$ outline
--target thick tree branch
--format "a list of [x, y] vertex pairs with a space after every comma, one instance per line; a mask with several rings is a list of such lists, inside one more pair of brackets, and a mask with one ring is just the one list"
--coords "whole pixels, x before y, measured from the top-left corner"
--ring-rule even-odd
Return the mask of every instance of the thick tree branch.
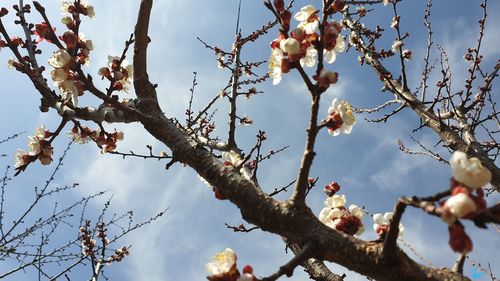
[[158, 102], [154, 85], [153, 86], [149, 80], [147, 69], [147, 47], [150, 41], [148, 34], [150, 16], [153, 2], [153, 0], [142, 0], [141, 2], [134, 34], [135, 39], [133, 63], [134, 69], [134, 86], [136, 94], [139, 100], [137, 108], [144, 113], [157, 112], [161, 112]]
[[396, 250], [396, 256], [391, 264], [380, 264], [383, 245], [378, 242], [366, 242], [333, 230], [321, 223], [307, 207], [275, 200], [267, 195], [251, 181], [247, 180], [235, 170], [231, 170], [210, 153], [181, 131], [167, 117], [157, 116], [158, 117], [143, 121], [145, 128], [155, 137], [167, 145], [180, 162], [187, 164], [194, 169], [212, 185], [216, 187], [232, 202], [239, 207], [244, 219], [266, 231], [278, 234], [285, 238], [292, 243], [303, 244], [307, 242], [314, 246], [317, 259], [335, 262], [359, 273], [380, 280], [416, 280], [468, 280], [468, 279], [447, 269], [434, 269], [423, 266], [412, 260], [400, 250]]

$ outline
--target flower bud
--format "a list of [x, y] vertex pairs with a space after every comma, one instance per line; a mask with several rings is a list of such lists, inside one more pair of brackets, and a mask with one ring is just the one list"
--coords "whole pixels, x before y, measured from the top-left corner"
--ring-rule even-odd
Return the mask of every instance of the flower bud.
[[289, 56], [291, 56], [299, 54], [301, 50], [300, 46], [300, 42], [294, 38], [287, 38], [287, 39], [280, 41], [280, 48], [283, 52], [288, 53]]
[[284, 1], [282, 0], [274, 0], [274, 6], [276, 10], [278, 13], [284, 10]]

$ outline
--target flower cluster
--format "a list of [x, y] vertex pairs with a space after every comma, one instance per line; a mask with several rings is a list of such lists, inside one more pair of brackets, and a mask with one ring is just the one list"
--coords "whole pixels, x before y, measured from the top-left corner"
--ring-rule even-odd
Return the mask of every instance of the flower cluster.
[[17, 170], [24, 170], [29, 163], [34, 161], [38, 159], [43, 165], [49, 165], [52, 161], [53, 148], [52, 147], [49, 140], [46, 139], [49, 138], [54, 134], [45, 129], [43, 125], [36, 129], [34, 136], [30, 136], [28, 139], [28, 143], [29, 151], [27, 152], [20, 149], [17, 150], [14, 157], [14, 165]]
[[115, 249], [115, 254], [110, 256], [108, 259], [108, 263], [114, 262], [118, 262], [122, 261], [125, 257], [125, 256], [129, 255], [129, 249], [125, 246], [124, 246], [120, 248], [116, 250]]
[[330, 135], [335, 136], [339, 135], [341, 133], [347, 134], [351, 133], [353, 125], [356, 123], [356, 119], [353, 113], [353, 110], [350, 104], [345, 101], [340, 101], [340, 103], [336, 97], [330, 106], [328, 110], [329, 115], [325, 121], [326, 126]]
[[128, 92], [133, 81], [133, 66], [126, 61], [119, 57], [113, 56], [108, 56], [108, 66], [99, 69], [98, 73], [103, 79], [106, 78], [114, 84], [112, 86], [114, 90]]
[[50, 73], [55, 85], [59, 88], [63, 101], [70, 102], [74, 106], [78, 106], [78, 96], [83, 95], [84, 87], [83, 83], [79, 80], [77, 75], [74, 70], [76, 65], [76, 63], [72, 56], [64, 49], [57, 50], [49, 59], [48, 64], [55, 68]]
[[[93, 18], [95, 17], [95, 14], [94, 7], [91, 5], [85, 0], [76, 1], [70, 0], [66, 0], [61, 2], [61, 11], [64, 17], [65, 16], [73, 16], [79, 14]], [[65, 22], [64, 18], [63, 18], [62, 22]]]
[[[378, 237], [384, 238], [388, 231], [391, 221], [393, 214], [392, 212], [387, 212], [384, 214], [378, 213], [373, 215], [374, 224], [373, 227], [374, 231], [380, 236]], [[398, 226], [399, 230], [398, 237], [402, 237], [404, 230], [404, 226], [400, 222]]]
[[43, 22], [35, 25], [35, 29], [34, 34], [38, 36], [36, 42], [38, 43], [44, 40], [52, 44], [58, 38], [67, 46], [56, 51], [48, 60], [48, 64], [54, 68], [50, 73], [55, 85], [59, 88], [61, 95], [63, 101], [67, 102], [76, 107], [78, 104], [78, 97], [84, 94], [85, 86], [80, 80], [78, 73], [81, 64], [89, 65], [90, 61], [90, 53], [93, 49], [93, 42], [85, 37], [83, 33], [79, 32], [80, 14], [86, 16], [93, 18], [95, 15], [93, 6], [89, 5], [87, 1], [62, 1], [61, 6], [61, 10], [64, 16], [62, 21], [69, 29], [56, 39], [55, 28], [51, 29], [47, 22]]
[[213, 281], [255, 281], [259, 280], [253, 275], [253, 269], [250, 265], [246, 265], [243, 269], [242, 274], [238, 271], [236, 263], [237, 261], [237, 257], [234, 251], [228, 248], [227, 247], [224, 251], [219, 253], [212, 257], [210, 262], [205, 265], [206, 269], [209, 274], [208, 280]]
[[116, 131], [112, 133], [107, 133], [98, 128], [97, 130], [92, 130], [89, 128], [84, 126], [80, 128], [76, 126], [72, 130], [67, 132], [71, 139], [75, 142], [79, 144], [83, 144], [89, 142], [87, 141], [93, 140], [102, 147], [102, 153], [106, 153], [115, 150], [117, 146], [117, 142], [124, 139], [124, 133], [120, 131]]
[[465, 153], [457, 151], [451, 156], [450, 163], [452, 169], [453, 175], [451, 182], [451, 197], [446, 200], [442, 206], [442, 219], [449, 224], [453, 224], [457, 219], [471, 216], [477, 211], [486, 208], [486, 202], [484, 199], [484, 194], [481, 187], [485, 185], [491, 181], [492, 175], [490, 171], [482, 165], [477, 158], [467, 158]]
[[342, 30], [342, 26], [339, 22], [333, 21], [325, 23], [324, 32], [322, 38], [317, 32], [320, 24], [319, 20], [318, 11], [313, 5], [307, 5], [294, 15], [295, 20], [299, 21], [298, 26], [290, 34], [290, 36], [287, 35], [291, 16], [287, 10], [281, 5], [282, 1], [275, 1], [280, 3], [279, 5], [275, 3], [276, 10], [280, 13], [280, 20], [284, 29], [285, 33], [281, 33], [278, 38], [271, 42], [272, 51], [269, 60], [269, 74], [275, 85], [281, 81], [282, 73], [287, 73], [299, 62], [301, 66], [312, 67], [316, 64], [317, 58], [317, 51], [316, 47], [320, 40], [324, 49], [325, 59], [328, 63], [334, 63], [337, 52], [344, 52], [346, 47], [343, 37], [339, 34]]
[[476, 212], [486, 209], [487, 205], [482, 187], [491, 181], [492, 177], [491, 172], [480, 163], [479, 159], [473, 157], [468, 159], [465, 153], [457, 151], [452, 155], [450, 161], [453, 177], [451, 180], [451, 195], [446, 201], [442, 202], [441, 211], [441, 217], [445, 222], [449, 224], [450, 239], [449, 243], [451, 247], [455, 252], [466, 253], [472, 251], [472, 241], [465, 232], [464, 227], [457, 220], [461, 218], [473, 218]]
[[319, 220], [330, 228], [346, 233], [346, 234], [359, 236], [363, 233], [365, 228], [362, 219], [364, 213], [362, 209], [357, 206], [352, 204], [347, 208], [345, 207], [346, 201], [345, 195], [334, 195], [327, 198], [325, 202], [325, 207], [321, 211], [319, 215]]
[[95, 254], [96, 240], [92, 238], [91, 232], [88, 230], [90, 225], [90, 221], [86, 220], [84, 226], [80, 227], [80, 231], [81, 235], [80, 240], [81, 241], [82, 253], [85, 256], [94, 256]]

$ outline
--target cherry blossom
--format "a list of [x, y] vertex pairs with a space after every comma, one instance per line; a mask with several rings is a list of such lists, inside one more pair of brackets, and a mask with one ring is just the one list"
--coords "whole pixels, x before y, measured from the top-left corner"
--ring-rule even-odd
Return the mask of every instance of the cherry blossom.
[[332, 102], [332, 103], [328, 110], [329, 115], [326, 121], [329, 134], [333, 136], [337, 136], [341, 133], [347, 134], [351, 133], [353, 125], [356, 123], [356, 119], [353, 114], [353, 110], [351, 106], [345, 101], [339, 102], [336, 97]]
[[463, 226], [454, 224], [454, 225], [449, 226], [449, 230], [450, 236], [449, 244], [453, 251], [463, 254], [466, 254], [472, 251], [473, 247], [473, 244], [469, 236], [466, 234]]
[[49, 165], [52, 161], [53, 148], [47, 138], [51, 137], [53, 134], [45, 129], [46, 128], [42, 125], [35, 130], [34, 136], [28, 136], [28, 145], [29, 149], [27, 152], [18, 148], [14, 156], [14, 165], [16, 169], [24, 169], [29, 163], [34, 161], [38, 159], [43, 165]]
[[66, 0], [61, 2], [61, 11], [64, 16], [69, 15], [70, 15], [77, 12], [77, 11], [82, 14], [91, 18], [95, 18], [95, 14], [94, 7], [91, 5], [85, 0], [79, 0], [80, 6], [78, 10], [75, 6], [75, 1], [69, 0], [70, 1]]
[[405, 45], [404, 44], [401, 40], [395, 40], [392, 45], [391, 48], [394, 53], [395, 53], [399, 52], [400, 48]]
[[311, 5], [307, 5], [294, 15], [295, 19], [300, 22], [298, 26], [298, 27], [303, 29], [307, 34], [311, 34], [313, 33], [318, 29], [319, 25], [319, 19], [317, 14], [318, 10], [313, 6]]
[[332, 21], [326, 24], [324, 34], [322, 39], [324, 44], [325, 60], [329, 63], [333, 63], [336, 58], [336, 53], [340, 52], [344, 52], [346, 48], [346, 45], [344, 40], [340, 33], [342, 30], [342, 25], [336, 21]]
[[276, 85], [281, 81], [282, 77], [282, 68], [281, 66], [283, 58], [283, 52], [280, 48], [276, 48], [274, 49], [273, 49], [270, 56], [268, 65], [269, 69], [269, 74], [270, 76], [273, 80], [273, 85]]
[[68, 64], [72, 59], [71, 55], [64, 49], [60, 49], [55, 52], [54, 53], [48, 60], [49, 65], [50, 65], [55, 68], [63, 68], [67, 66]]
[[346, 234], [360, 236], [364, 231], [364, 227], [362, 219], [364, 213], [362, 209], [355, 205], [350, 205], [348, 209], [345, 208], [346, 199], [345, 195], [334, 195], [327, 198], [325, 202], [325, 207], [321, 211], [319, 215], [319, 220], [330, 228], [346, 233]]
[[449, 211], [452, 215], [458, 218], [462, 218], [468, 214], [475, 212], [477, 209], [475, 202], [466, 194], [462, 193], [453, 196], [448, 199], [445, 204]]
[[108, 67], [103, 67], [99, 69], [98, 74], [104, 78], [114, 82], [113, 85], [113, 89], [120, 91], [128, 92], [133, 81], [133, 65], [129, 64], [128, 61], [124, 60], [121, 61], [121, 58], [116, 56], [108, 56]]
[[206, 270], [209, 274], [208, 279], [212, 281], [227, 280], [236, 280], [240, 275], [237, 269], [236, 263], [237, 261], [237, 257], [234, 251], [230, 248], [226, 248], [225, 250], [219, 253], [212, 257], [210, 262], [205, 265]]
[[474, 157], [470, 158], [467, 158], [466, 154], [459, 151], [455, 151], [450, 159], [450, 163], [453, 173], [453, 177], [459, 182], [470, 188], [478, 188], [483, 186], [490, 182], [492, 178], [492, 174], [488, 169], [484, 167], [478, 159]]
[[314, 75], [313, 78], [318, 81], [318, 85], [323, 89], [327, 89], [331, 84], [335, 84], [338, 80], [338, 72], [334, 72], [324, 69], [323, 68], [320, 72], [319, 76]]
[[293, 38], [286, 38], [288, 39], [281, 40], [280, 43], [280, 48], [283, 52], [288, 54], [290, 56], [294, 56], [299, 54], [301, 50], [300, 46], [300, 42], [297, 39]]
[[[393, 212], [386, 212], [386, 213], [382, 215], [381, 213], [374, 214], [373, 217], [374, 223], [373, 228], [378, 235], [382, 237], [386, 234], [390, 225], [391, 220], [393, 216]], [[404, 231], [404, 227], [402, 223], [399, 223], [398, 227], [399, 229], [398, 237], [402, 237]]]
[[19, 149], [17, 149], [14, 155], [14, 167], [17, 169], [29, 163], [29, 153], [23, 150]]
[[312, 67], [314, 67], [316, 63], [317, 59], [317, 51], [313, 46], [309, 46], [306, 50], [305, 56], [300, 59], [300, 62], [301, 66]]

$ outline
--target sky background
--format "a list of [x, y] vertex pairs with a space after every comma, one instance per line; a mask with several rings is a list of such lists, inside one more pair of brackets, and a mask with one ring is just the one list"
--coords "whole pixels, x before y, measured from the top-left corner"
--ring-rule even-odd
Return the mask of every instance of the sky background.
[[[112, 196], [111, 214], [133, 210], [139, 222], [168, 207], [163, 218], [125, 237], [120, 244], [132, 245], [131, 254], [122, 262], [107, 269], [106, 274], [112, 280], [204, 280], [206, 275], [204, 266], [211, 256], [227, 247], [236, 251], [240, 268], [250, 263], [258, 276], [270, 275], [291, 258], [279, 237], [256, 230], [247, 234], [234, 233], [223, 224], [238, 225], [243, 221], [237, 208], [228, 202], [214, 199], [212, 190], [200, 182], [193, 170], [177, 165], [165, 172], [165, 162], [102, 155], [94, 144], [72, 146], [53, 185], [81, 184], [76, 191], [66, 193], [54, 199], [65, 205], [99, 191], [109, 191], [102, 198], [92, 201], [87, 209], [88, 219], [95, 220], [106, 201]], [[317, 153], [311, 175], [319, 178], [317, 189], [312, 190], [307, 200], [314, 212], [319, 214], [325, 198], [321, 188], [332, 181], [339, 181], [348, 203], [363, 206], [372, 213], [391, 211], [397, 198], [403, 195], [428, 196], [446, 189], [451, 175], [449, 167], [430, 158], [407, 155], [398, 150], [397, 140], [401, 138], [408, 147], [415, 148], [408, 136], [419, 123], [413, 112], [404, 111], [384, 124], [368, 123], [361, 114], [351, 134], [333, 138], [324, 131], [320, 133], [317, 142]], [[167, 116], [184, 120], [194, 71], [198, 73], [198, 85], [195, 91], [194, 109], [199, 110], [225, 86], [230, 74], [217, 68], [215, 56], [197, 40], [198, 36], [208, 43], [229, 50], [234, 36], [237, 5], [236, 0], [178, 1], [155, 1], [150, 26], [149, 71], [151, 81], [158, 84], [159, 99]], [[252, 147], [259, 129], [266, 131], [268, 137], [263, 150], [278, 149], [286, 145], [291, 147], [263, 164], [259, 171], [259, 183], [269, 192], [292, 181], [296, 175], [302, 154], [309, 107], [309, 95], [298, 74], [292, 72], [286, 75], [278, 86], [272, 86], [270, 81], [256, 87], [265, 93], [240, 102], [240, 116], [247, 115], [255, 122], [252, 126], [238, 128], [237, 140], [244, 151]], [[26, 139], [38, 125], [45, 124], [50, 131], [58, 126], [58, 117], [54, 111], [42, 115], [38, 110], [39, 96], [26, 77], [5, 67], [0, 70], [1, 97], [3, 101], [0, 105], [0, 140], [16, 132], [27, 132], [17, 139], [0, 145], [0, 154], [10, 154], [0, 158], [0, 170], [12, 164], [12, 156], [17, 148], [26, 148]], [[468, 47], [474, 46], [481, 12], [476, 1], [444, 0], [435, 2], [432, 17], [435, 42], [447, 51], [452, 69], [455, 89], [462, 88], [466, 73], [462, 57]], [[88, 72], [97, 77], [97, 68], [106, 65], [108, 55], [118, 55], [132, 32], [138, 8], [137, 1], [94, 1], [96, 19], [84, 19], [81, 30], [95, 43]], [[391, 97], [380, 92], [381, 84], [369, 68], [359, 66], [356, 61], [357, 54], [351, 51], [337, 56], [337, 61], [327, 68], [340, 73], [339, 82], [323, 95], [320, 112], [325, 116], [333, 97], [348, 100], [354, 107], [368, 107], [380, 104]], [[408, 209], [402, 218], [405, 229], [404, 239], [437, 267], [451, 266], [457, 256], [449, 249], [447, 226], [439, 220], [425, 215], [420, 210]], [[417, 88], [421, 75], [426, 36], [422, 21], [426, 1], [408, 1], [401, 5], [401, 28], [411, 34], [405, 46], [413, 51], [414, 58], [408, 65], [410, 89]], [[37, 164], [9, 182], [6, 204], [6, 216], [14, 218], [33, 196], [33, 187], [42, 184], [54, 169]], [[490, 261], [496, 276], [500, 276], [500, 268], [495, 262], [499, 259], [500, 233], [491, 227], [487, 230], [477, 229], [466, 223], [466, 229], [475, 244], [470, 259], [485, 265]], [[152, 145], [156, 152], [168, 150], [137, 124], [106, 124], [105, 128], [125, 131], [125, 141], [118, 143], [118, 150], [124, 152], [147, 153], [146, 145]], [[488, 21], [483, 46], [485, 60], [490, 65], [499, 58], [500, 2], [490, 0]], [[245, 36], [273, 18], [260, 1], [243, 0], [240, 28]], [[380, 6], [366, 20], [367, 26], [382, 25], [387, 31], [379, 44], [388, 50], [396, 35], [389, 27], [392, 17], [392, 8]], [[243, 52], [243, 60], [266, 61], [270, 53], [268, 45], [278, 34], [275, 29]], [[217, 126], [216, 135], [226, 138], [228, 103], [218, 101], [215, 118]], [[61, 32], [59, 1], [43, 1], [52, 20]], [[411, 136], [431, 147], [436, 141], [435, 133], [425, 130]], [[62, 135], [56, 140], [54, 160], [60, 156], [69, 139]], [[329, 265], [338, 274], [347, 273], [347, 280], [367, 280], [339, 266]], [[371, 218], [365, 217], [366, 232], [360, 238], [368, 240], [375, 239]], [[72, 272], [74, 280], [86, 280], [90, 271], [86, 268]], [[289, 280], [307, 280], [307, 275], [299, 268]], [[310, 3], [320, 8], [320, 1], [298, 1], [293, 11]], [[5, 65], [11, 55], [7, 49], [0, 52], [0, 63]], [[43, 43], [44, 59], [55, 50], [53, 46]], [[34, 217], [52, 209], [52, 203], [46, 202]], [[6, 280], [30, 280], [21, 273]], [[387, 65], [395, 72], [398, 68], [397, 61], [387, 61]], [[66, 230], [72, 238], [77, 235], [78, 226]], [[11, 34], [21, 34], [11, 23], [8, 27]], [[475, 274], [468, 261], [465, 271], [467, 275]], [[94, 105], [91, 98], [82, 98], [81, 104]], [[437, 81], [438, 72], [431, 74], [431, 85]], [[7, 271], [10, 264], [0, 264], [1, 273]], [[33, 23], [42, 21], [38, 15], [32, 14]], [[489, 202], [498, 202], [499, 195], [489, 197]], [[15, 1], [3, 1], [2, 5], [11, 6]], [[449, 153], [438, 149], [446, 159]], [[474, 280], [489, 280], [484, 275]], [[6, 18], [13, 22], [13, 12]]]

